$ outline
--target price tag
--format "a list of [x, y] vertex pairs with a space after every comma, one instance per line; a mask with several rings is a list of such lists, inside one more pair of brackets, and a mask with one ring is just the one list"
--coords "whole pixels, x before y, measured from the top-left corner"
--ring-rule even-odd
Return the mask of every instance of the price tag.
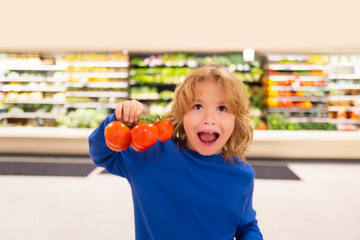
[[295, 90], [300, 88], [300, 80], [298, 76], [295, 76], [294, 81], [292, 81], [291, 85], [294, 90], [295, 88]]
[[356, 76], [360, 78], [360, 67], [358, 64], [354, 69], [355, 76]]
[[181, 61], [178, 61], [177, 65], [180, 67], [182, 67], [186, 64], [185, 63], [183, 60], [179, 60]]
[[[244, 70], [244, 66], [242, 64], [238, 64], [237, 67], [238, 72], [239, 71], [243, 71]], [[236, 70], [235, 68], [234, 70]], [[232, 66], [233, 66], [233, 65], [232, 64]], [[235, 66], [234, 65], [234, 67], [235, 67]]]
[[243, 69], [245, 70], [243, 71], [249, 71], [250, 70], [250, 66], [247, 64], [245, 64]]
[[197, 62], [193, 60], [188, 60], [187, 63], [188, 66], [193, 68], [197, 67]]

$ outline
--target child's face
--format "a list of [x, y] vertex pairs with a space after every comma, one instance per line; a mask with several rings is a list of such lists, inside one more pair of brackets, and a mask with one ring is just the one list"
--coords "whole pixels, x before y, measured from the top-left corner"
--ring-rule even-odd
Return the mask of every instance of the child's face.
[[187, 137], [187, 147], [203, 155], [210, 155], [222, 153], [222, 149], [230, 137], [233, 131], [235, 122], [235, 116], [229, 104], [226, 102], [224, 92], [220, 84], [213, 81], [209, 81], [205, 80], [198, 83], [194, 102], [189, 107], [183, 118], [184, 127]]

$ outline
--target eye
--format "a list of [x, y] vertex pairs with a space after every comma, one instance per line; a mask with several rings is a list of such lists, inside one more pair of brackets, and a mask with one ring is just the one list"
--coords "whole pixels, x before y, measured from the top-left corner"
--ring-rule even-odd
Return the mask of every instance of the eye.
[[198, 104], [195, 104], [193, 107], [193, 109], [197, 110], [201, 110], [202, 109], [202, 105]]
[[222, 112], [226, 112], [227, 110], [226, 106], [220, 106], [219, 105], [218, 110]]

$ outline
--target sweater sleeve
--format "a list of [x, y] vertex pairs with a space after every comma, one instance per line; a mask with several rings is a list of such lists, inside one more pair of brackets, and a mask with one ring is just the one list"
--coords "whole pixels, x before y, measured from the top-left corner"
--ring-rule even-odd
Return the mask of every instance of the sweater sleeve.
[[96, 166], [105, 168], [109, 173], [123, 177], [124, 177], [131, 181], [133, 173], [146, 162], [144, 160], [148, 158], [151, 151], [151, 149], [141, 152], [137, 152], [130, 146], [127, 150], [119, 152], [114, 151], [107, 147], [105, 140], [104, 131], [107, 125], [111, 122], [116, 120], [115, 114], [111, 114], [100, 123], [99, 127], [92, 132], [88, 139], [89, 143], [89, 154]]
[[246, 194], [245, 195], [245, 199], [243, 209], [243, 216], [244, 222], [242, 225], [237, 227], [235, 235], [235, 239], [240, 240], [263, 240], [263, 237], [258, 226], [257, 220], [256, 217], [256, 212], [253, 208], [252, 203], [253, 196], [254, 182], [254, 178], [251, 182]]
[[123, 165], [122, 167], [121, 161], [117, 161], [118, 157], [117, 158], [118, 153], [108, 148], [105, 142], [104, 132], [106, 125], [113, 121], [116, 121], [115, 114], [111, 114], [105, 119], [100, 123], [99, 127], [94, 130], [91, 134], [88, 139], [89, 143], [89, 154], [96, 166], [105, 168], [108, 172], [117, 175], [127, 178], [125, 170]]

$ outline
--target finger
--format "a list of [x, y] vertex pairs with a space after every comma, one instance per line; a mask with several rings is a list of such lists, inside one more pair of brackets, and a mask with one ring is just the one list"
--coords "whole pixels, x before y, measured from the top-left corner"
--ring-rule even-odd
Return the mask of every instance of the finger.
[[126, 123], [127, 122], [129, 121], [130, 111], [130, 101], [124, 101], [123, 104], [123, 119]]
[[129, 121], [129, 122], [133, 122], [135, 118], [135, 115], [138, 103], [136, 100], [131, 100], [130, 103]]
[[123, 103], [121, 102], [122, 103], [118, 103], [116, 106], [115, 113], [116, 119], [120, 121], [121, 120], [123, 116], [122, 117], [123, 113], [122, 115], [123, 107]]
[[138, 103], [136, 109], [135, 113], [134, 120], [137, 122], [139, 118], [140, 118], [144, 108], [142, 104], [140, 103]]

